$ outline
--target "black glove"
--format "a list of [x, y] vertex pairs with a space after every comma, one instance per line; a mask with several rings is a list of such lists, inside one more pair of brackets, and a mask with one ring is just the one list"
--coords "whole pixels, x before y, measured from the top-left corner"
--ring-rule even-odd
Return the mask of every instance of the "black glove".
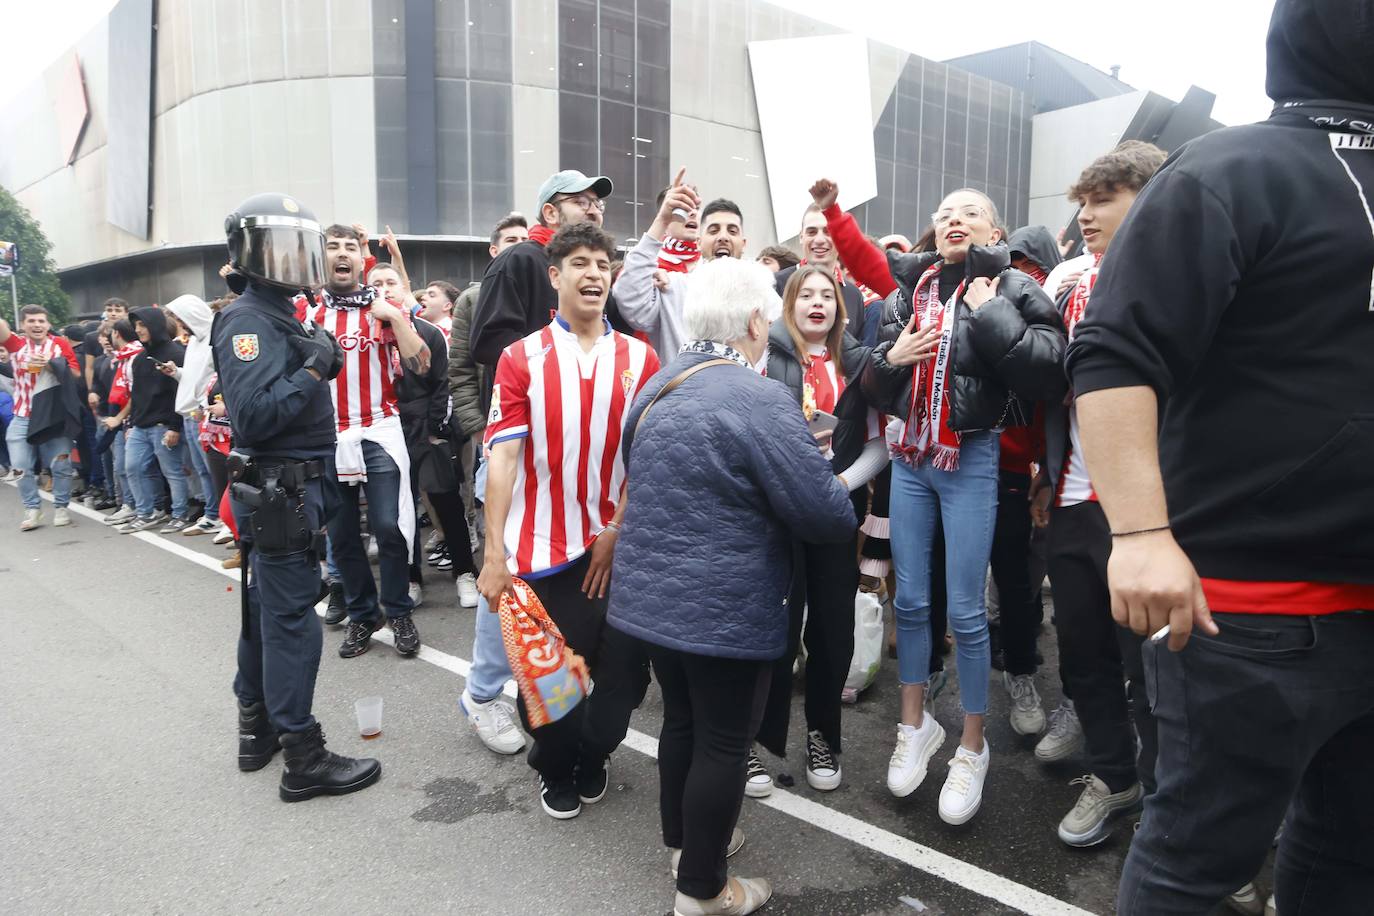
[[314, 324], [308, 337], [289, 336], [292, 347], [303, 358], [303, 368], [314, 370], [325, 380], [333, 380], [343, 368], [343, 352], [334, 336], [320, 326]]

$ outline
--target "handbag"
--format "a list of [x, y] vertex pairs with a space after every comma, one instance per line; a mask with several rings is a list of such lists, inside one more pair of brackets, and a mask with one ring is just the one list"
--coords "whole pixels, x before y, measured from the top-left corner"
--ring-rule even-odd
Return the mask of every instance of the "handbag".
[[453, 452], [450, 445], [446, 440], [438, 443], [426, 442], [418, 457], [417, 478], [420, 491], [428, 493], [448, 493], [459, 489], [458, 476], [455, 469]]

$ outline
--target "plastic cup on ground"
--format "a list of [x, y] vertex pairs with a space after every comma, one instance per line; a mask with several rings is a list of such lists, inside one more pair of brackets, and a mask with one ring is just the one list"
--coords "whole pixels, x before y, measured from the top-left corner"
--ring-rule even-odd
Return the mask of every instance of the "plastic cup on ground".
[[383, 698], [378, 696], [360, 698], [355, 703], [355, 711], [361, 736], [365, 739], [372, 739], [380, 736], [383, 711]]

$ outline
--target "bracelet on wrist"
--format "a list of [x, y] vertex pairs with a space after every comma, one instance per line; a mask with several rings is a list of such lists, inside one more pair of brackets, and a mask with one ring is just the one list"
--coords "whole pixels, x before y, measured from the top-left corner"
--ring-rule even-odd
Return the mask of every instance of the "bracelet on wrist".
[[1170, 530], [1171, 526], [1167, 524], [1161, 526], [1132, 530], [1121, 532], [1111, 532], [1111, 538], [1124, 538], [1133, 536]]

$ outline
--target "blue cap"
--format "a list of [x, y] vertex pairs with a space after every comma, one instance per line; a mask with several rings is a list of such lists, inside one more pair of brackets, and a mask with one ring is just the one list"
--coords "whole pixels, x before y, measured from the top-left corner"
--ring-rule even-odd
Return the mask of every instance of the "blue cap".
[[598, 198], [604, 199], [610, 196], [613, 190], [613, 185], [610, 179], [604, 176], [589, 177], [577, 170], [563, 170], [549, 177], [540, 187], [536, 215], [542, 212], [542, 206], [558, 194], [578, 194], [591, 188]]

